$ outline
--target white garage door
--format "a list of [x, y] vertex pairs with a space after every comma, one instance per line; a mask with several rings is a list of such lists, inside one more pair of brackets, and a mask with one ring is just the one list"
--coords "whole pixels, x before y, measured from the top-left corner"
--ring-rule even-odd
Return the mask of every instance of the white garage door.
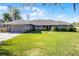
[[27, 30], [25, 29], [28, 28], [24, 25], [12, 25], [10, 29], [10, 32], [17, 32], [15, 33], [19, 32], [23, 32]]

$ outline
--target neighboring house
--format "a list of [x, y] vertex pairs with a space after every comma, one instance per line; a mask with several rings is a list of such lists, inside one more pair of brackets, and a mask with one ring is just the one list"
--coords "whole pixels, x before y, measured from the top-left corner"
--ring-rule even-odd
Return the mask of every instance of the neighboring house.
[[20, 32], [29, 31], [34, 29], [37, 30], [41, 30], [46, 29], [51, 30], [51, 29], [56, 27], [60, 29], [65, 28], [69, 28], [73, 27], [73, 25], [69, 23], [61, 21], [47, 20], [33, 20], [29, 21], [21, 20], [14, 20], [16, 21], [12, 21], [4, 23], [4, 25], [6, 28], [7, 32]]

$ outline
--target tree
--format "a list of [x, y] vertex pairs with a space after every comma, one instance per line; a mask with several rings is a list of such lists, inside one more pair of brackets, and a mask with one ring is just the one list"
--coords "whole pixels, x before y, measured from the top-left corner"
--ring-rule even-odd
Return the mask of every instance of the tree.
[[17, 8], [13, 8], [12, 11], [13, 18], [14, 20], [18, 20], [21, 19], [20, 12]]
[[8, 8], [8, 12], [3, 13], [3, 16], [4, 22], [12, 21], [13, 20], [17, 20], [21, 19], [20, 14], [20, 13], [19, 9], [11, 7], [10, 5]]
[[7, 13], [3, 13], [3, 21], [6, 22], [11, 21], [11, 17], [10, 17], [9, 13], [5, 12]]
[[11, 18], [11, 20], [13, 20], [12, 11], [12, 7], [10, 6], [8, 6], [8, 12]]

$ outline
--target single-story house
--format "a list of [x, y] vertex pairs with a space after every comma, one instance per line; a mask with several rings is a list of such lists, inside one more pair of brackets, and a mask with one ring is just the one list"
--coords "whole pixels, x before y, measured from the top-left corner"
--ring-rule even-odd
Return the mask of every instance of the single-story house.
[[23, 32], [31, 29], [31, 27], [32, 27], [30, 23], [24, 20], [13, 20], [15, 21], [5, 22], [4, 25], [6, 27], [6, 31], [9, 32]]
[[0, 20], [0, 28], [4, 26], [2, 20]]
[[69, 23], [61, 21], [47, 20], [33, 20], [29, 21], [23, 20], [16, 20], [14, 21], [6, 22], [4, 23], [4, 27], [6, 27], [6, 31], [9, 32], [20, 32], [29, 31], [33, 29], [37, 30], [41, 30], [46, 29], [51, 30], [51, 29], [56, 27], [60, 29], [65, 28], [69, 28], [73, 27], [73, 25]]
[[67, 22], [61, 21], [48, 20], [34, 20], [30, 21], [31, 25], [32, 23], [34, 27], [36, 30], [43, 30], [45, 28], [49, 30], [53, 29], [51, 28], [56, 28], [56, 27], [60, 29], [61, 30], [63, 28], [69, 28], [73, 27], [73, 25]]
[[5, 32], [6, 30], [6, 28], [5, 28], [3, 23], [1, 19], [0, 20], [0, 32]]

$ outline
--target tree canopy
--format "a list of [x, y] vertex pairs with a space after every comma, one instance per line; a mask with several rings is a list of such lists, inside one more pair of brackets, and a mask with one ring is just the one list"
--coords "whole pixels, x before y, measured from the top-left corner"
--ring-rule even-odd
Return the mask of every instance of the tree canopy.
[[12, 21], [13, 20], [17, 20], [21, 19], [20, 12], [20, 10], [18, 8], [8, 7], [8, 10], [10, 11], [3, 13], [3, 18], [4, 22]]

